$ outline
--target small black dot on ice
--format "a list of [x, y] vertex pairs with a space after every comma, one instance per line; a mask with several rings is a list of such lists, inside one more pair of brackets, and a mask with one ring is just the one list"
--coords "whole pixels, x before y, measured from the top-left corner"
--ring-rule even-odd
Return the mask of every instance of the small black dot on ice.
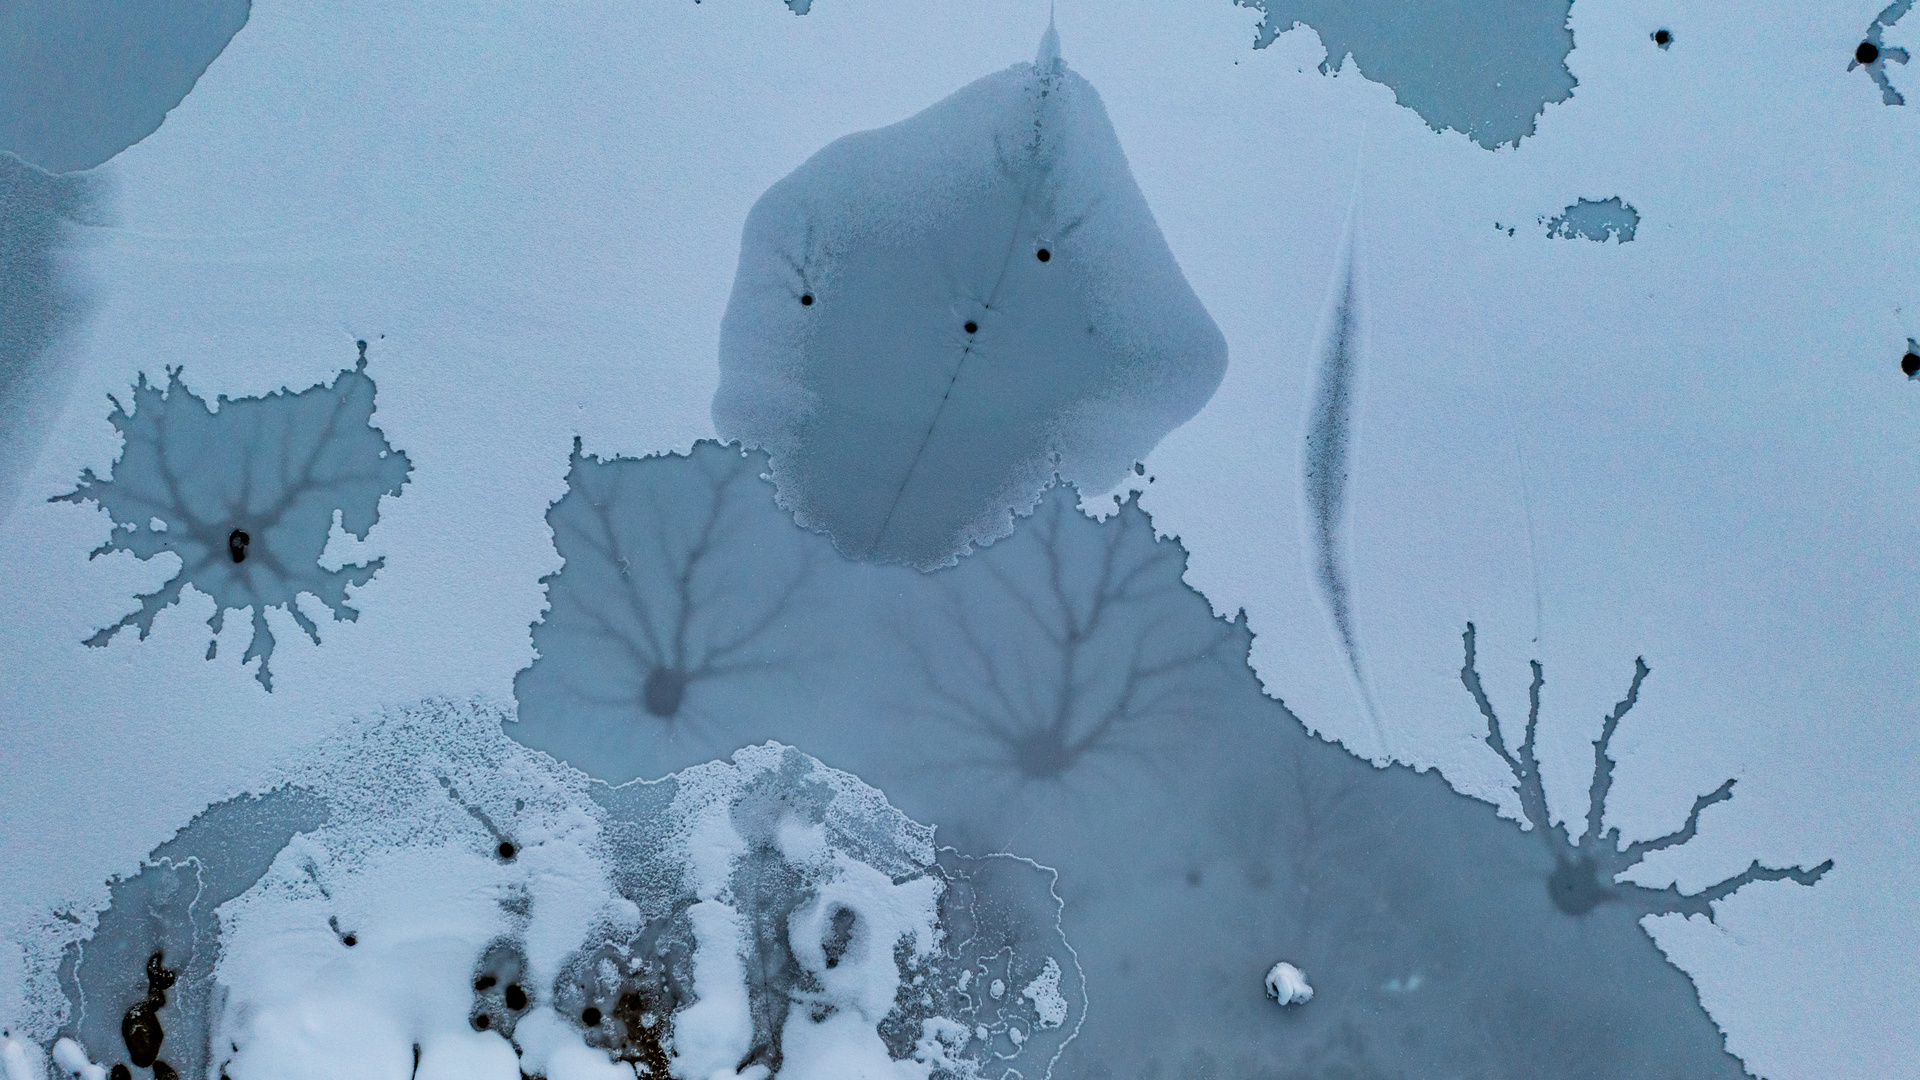
[[1050, 250], [1043, 247], [1036, 252], [1036, 256], [1037, 260], [1043, 263], [1050, 261], [1051, 255]]
[[1920, 376], [1920, 353], [1909, 351], [1902, 357], [1900, 366], [1903, 373], [1910, 377]]
[[1856, 62], [1863, 65], [1870, 65], [1879, 59], [1879, 47], [1871, 41], [1862, 41], [1856, 48], [1854, 56]]
[[350, 948], [357, 945], [357, 937], [352, 934], [346, 934], [341, 939], [343, 945]]
[[515, 858], [517, 851], [515, 845], [508, 841], [502, 841], [496, 849], [498, 857], [503, 860], [511, 860]]
[[238, 564], [245, 560], [248, 547], [251, 541], [250, 535], [242, 529], [233, 529], [228, 538], [228, 546], [231, 562]]
[[976, 333], [978, 329], [977, 323], [973, 321], [969, 321], [965, 323], [964, 328], [965, 332], [970, 335]]
[[496, 980], [495, 976], [489, 974], [483, 975], [476, 979], [474, 986], [475, 990], [483, 992], [489, 989], [496, 984]]
[[472, 1021], [472, 1025], [475, 1029], [484, 1031], [490, 1028], [491, 1024], [491, 1019], [489, 1015], [484, 1012], [475, 1016]]
[[1663, 28], [1656, 31], [1651, 35], [1654, 43], [1663, 49], [1667, 48], [1672, 42], [1672, 33], [1668, 30]]
[[800, 299], [800, 303], [804, 306], [811, 306], [814, 302], [814, 298], [811, 293], [803, 293]]
[[508, 1008], [517, 1011], [524, 1010], [528, 1003], [528, 998], [524, 990], [517, 984], [508, 984], [504, 991], [503, 997]]
[[581, 1018], [584, 1025], [594, 1027], [600, 1024], [602, 1017], [601, 1011], [595, 1007], [589, 1006], [582, 1011]]

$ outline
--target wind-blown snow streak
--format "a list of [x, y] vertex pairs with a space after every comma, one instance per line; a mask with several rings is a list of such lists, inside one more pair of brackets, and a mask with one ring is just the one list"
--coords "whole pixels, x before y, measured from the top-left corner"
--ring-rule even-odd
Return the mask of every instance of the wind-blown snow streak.
[[1353, 402], [1356, 392], [1361, 335], [1354, 227], [1350, 219], [1336, 270], [1326, 329], [1322, 335], [1316, 387], [1304, 451], [1304, 487], [1312, 545], [1311, 556], [1316, 586], [1328, 612], [1382, 753], [1392, 754], [1375, 706], [1354, 625], [1346, 560], [1346, 496], [1348, 484]]

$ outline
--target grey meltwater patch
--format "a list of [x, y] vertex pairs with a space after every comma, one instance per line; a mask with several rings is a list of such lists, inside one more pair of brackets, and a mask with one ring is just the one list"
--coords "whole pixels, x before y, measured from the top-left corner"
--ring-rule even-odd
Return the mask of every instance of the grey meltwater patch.
[[0, 522], [5, 520], [22, 482], [38, 456], [43, 439], [65, 400], [69, 379], [65, 342], [93, 305], [65, 259], [81, 227], [101, 221], [103, 182], [96, 177], [53, 175], [0, 150]]
[[0, 147], [49, 172], [64, 173], [94, 168], [153, 133], [248, 20], [250, 0], [0, 0]]
[[1206, 404], [1225, 372], [1226, 342], [1178, 267], [1135, 181], [1097, 91], [1063, 62], [1050, 26], [1035, 60], [980, 79], [904, 122], [834, 141], [768, 190], [749, 214], [720, 342], [721, 381], [711, 407], [717, 432], [769, 452], [781, 502], [804, 526], [826, 531], [849, 557], [932, 568], [1005, 534], [1055, 473], [1089, 490], [1107, 491], [1164, 436]]
[[1320, 72], [1328, 75], [1351, 56], [1362, 76], [1392, 88], [1398, 103], [1415, 111], [1434, 131], [1456, 130], [1487, 149], [1516, 144], [1534, 132], [1535, 122], [1547, 105], [1569, 100], [1578, 84], [1565, 62], [1575, 43], [1568, 22], [1573, 0], [1234, 0], [1263, 13], [1254, 48], [1265, 48], [1286, 31], [1305, 24], [1316, 32], [1327, 51]]
[[1550, 237], [1565, 239], [1582, 238], [1598, 242], [1615, 241], [1624, 244], [1633, 240], [1640, 222], [1640, 215], [1633, 206], [1616, 196], [1603, 200], [1580, 199], [1553, 217], [1540, 219]]
[[109, 882], [109, 903], [88, 935], [68, 943], [60, 958], [57, 978], [70, 1010], [59, 1034], [80, 1042], [100, 1065], [151, 1069], [154, 1076], [205, 1077], [216, 1006], [215, 968], [221, 952], [219, 907], [254, 887], [294, 836], [317, 829], [329, 819], [327, 803], [308, 790], [284, 786], [262, 795], [244, 795], [210, 806], [147, 857], [136, 874]]
[[163, 388], [140, 377], [128, 406], [116, 401], [110, 420], [123, 437], [123, 450], [108, 479], [86, 470], [75, 490], [51, 500], [95, 504], [110, 514], [114, 530], [92, 556], [124, 551], [144, 561], [167, 553], [179, 558], [179, 570], [156, 591], [138, 597], [140, 607], [86, 640], [89, 646], [104, 647], [122, 630], [134, 626], [144, 640], [159, 612], [178, 603], [188, 585], [214, 599], [207, 659], [214, 659], [227, 611], [252, 609], [252, 635], [241, 663], [260, 660], [255, 679], [271, 692], [270, 660], [276, 641], [265, 617], [268, 608], [280, 608], [318, 645], [318, 626], [300, 609], [299, 596], [311, 595], [338, 619], [353, 620], [359, 613], [347, 603], [347, 588], [365, 585], [385, 562], [379, 558], [330, 570], [320, 565], [334, 524], [363, 541], [379, 517], [380, 499], [399, 495], [412, 466], [372, 423], [376, 385], [366, 373], [366, 342], [359, 342], [359, 362], [327, 383], [297, 393], [281, 390], [261, 397], [219, 398], [217, 411], [187, 388], [176, 367]]
[[[1678, 1076], [1740, 1080], [1746, 1075], [1685, 974], [1668, 961], [1638, 922], [1649, 913], [1707, 914], [1735, 890], [1800, 887], [1826, 871], [1762, 863], [1698, 893], [1614, 880], [1650, 852], [1683, 846], [1731, 788], [1671, 808], [1679, 829], [1647, 840], [1592, 826], [1576, 836], [1540, 818], [1547, 795], [1534, 754], [1537, 711], [1518, 750], [1489, 731], [1488, 749], [1514, 771], [1519, 822], [1406, 766], [1377, 767], [1315, 737], [1285, 704], [1267, 696], [1247, 663], [1250, 635], [1183, 582], [1187, 553], [1128, 498], [1101, 521], [1083, 514], [1071, 486], [1052, 485], [1011, 535], [933, 573], [846, 559], [776, 506], [761, 454], [707, 443], [687, 455], [576, 461], [567, 492], [550, 514], [565, 565], [548, 583], [550, 603], [533, 665], [517, 680], [518, 716], [504, 731], [612, 784], [661, 775], [773, 738], [859, 777], [964, 855], [1014, 850], [1058, 871], [1063, 930], [1087, 977], [1087, 1020], [1052, 1074], [1057, 1078], [1174, 1076]], [[678, 714], [647, 709], [645, 621], [695, 639], [752, 634], [745, 662], [695, 683]], [[1593, 780], [1580, 795], [1589, 822], [1603, 822], [1612, 786], [1611, 740], [1643, 688], [1644, 674], [1602, 727]], [[1304, 970], [1316, 993], [1309, 1003], [1282, 1009], [1265, 996], [1262, 976], [1281, 958]], [[1473, 717], [1485, 698], [1470, 658], [1459, 706]], [[804, 586], [776, 617], [766, 613], [804, 565]], [[660, 789], [628, 783], [624, 799]]]

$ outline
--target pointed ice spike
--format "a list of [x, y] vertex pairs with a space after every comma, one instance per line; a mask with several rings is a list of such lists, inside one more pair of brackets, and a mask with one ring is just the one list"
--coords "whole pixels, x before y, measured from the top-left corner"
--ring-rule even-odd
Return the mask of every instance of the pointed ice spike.
[[1060, 49], [1060, 40], [1055, 25], [1052, 11], [1050, 7], [1049, 23], [1041, 39], [1034, 63], [1035, 69], [1044, 75], [1053, 75], [1063, 64]]
[[1035, 59], [977, 81], [906, 121], [836, 140], [766, 192], [749, 215], [720, 344], [721, 381], [712, 406], [718, 433], [768, 451], [781, 502], [804, 525], [827, 532], [846, 555], [932, 568], [1008, 532], [1056, 472], [1090, 494], [1109, 490], [1170, 431], [1204, 406], [1225, 373], [1226, 342], [1180, 271], [1133, 177], [1097, 91], [1059, 58], [1058, 33], [1049, 26]]

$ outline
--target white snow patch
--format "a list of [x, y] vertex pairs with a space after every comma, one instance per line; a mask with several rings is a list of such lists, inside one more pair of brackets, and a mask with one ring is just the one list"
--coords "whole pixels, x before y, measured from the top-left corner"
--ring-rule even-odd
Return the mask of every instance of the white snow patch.
[[1265, 978], [1266, 993], [1284, 1006], [1305, 1003], [1313, 997], [1314, 992], [1300, 969], [1288, 962], [1280, 961], [1270, 968]]

